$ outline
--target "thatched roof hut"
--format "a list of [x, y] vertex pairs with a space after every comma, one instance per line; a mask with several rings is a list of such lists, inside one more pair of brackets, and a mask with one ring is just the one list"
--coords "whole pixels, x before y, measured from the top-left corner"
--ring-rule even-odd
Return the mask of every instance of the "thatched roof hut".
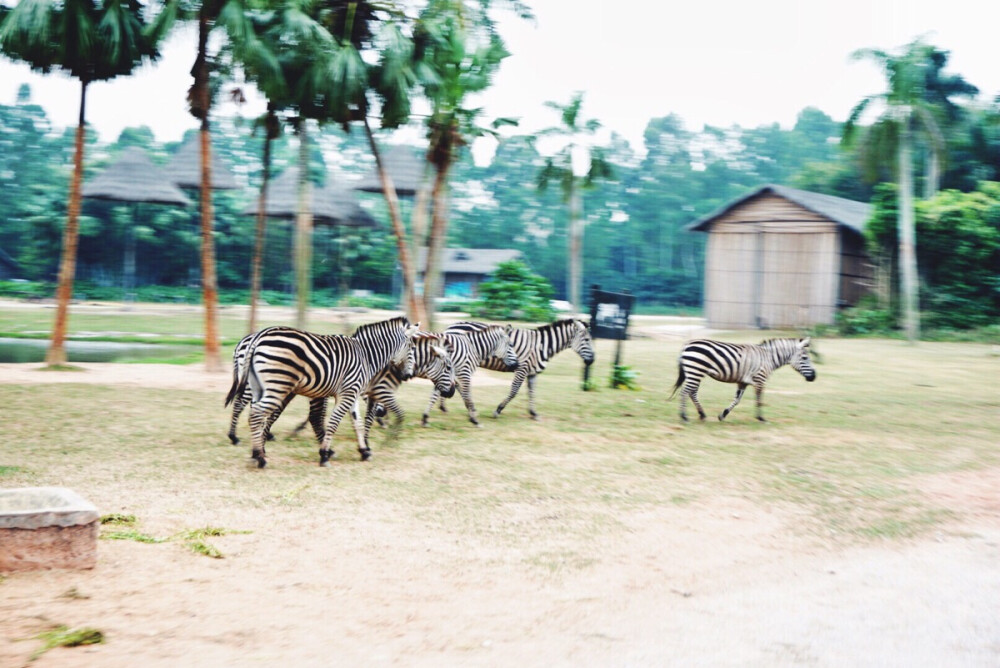
[[[169, 160], [165, 170], [168, 179], [172, 183], [182, 188], [189, 188], [196, 189], [201, 187], [201, 171], [200, 138], [196, 133], [181, 145]], [[211, 176], [213, 189], [235, 189], [239, 187], [235, 178], [216, 151], [211, 152]]]
[[862, 295], [870, 291], [873, 269], [865, 251], [863, 230], [872, 210], [868, 204], [782, 186], [769, 184], [759, 187], [690, 225], [688, 229], [709, 233], [705, 272], [705, 316], [711, 328], [799, 328], [832, 323], [838, 308], [855, 304]]
[[[312, 197], [311, 208], [314, 223], [336, 226], [359, 227], [377, 227], [377, 221], [361, 207], [353, 191], [345, 186], [329, 183], [323, 186], [312, 185], [311, 192]], [[269, 183], [267, 197], [267, 214], [269, 218], [292, 219], [297, 215], [298, 197], [298, 167], [288, 167], [283, 173]], [[256, 197], [241, 212], [246, 215], [256, 215], [258, 202]]]
[[89, 198], [128, 202], [154, 203], [185, 206], [191, 203], [188, 197], [166, 177], [164, 171], [155, 165], [143, 149], [136, 147], [128, 147], [105, 170], [85, 182], [82, 189], [82, 196]]
[[[398, 196], [414, 196], [425, 180], [426, 161], [420, 159], [412, 148], [404, 145], [396, 145], [387, 150], [383, 156], [383, 163], [392, 181]], [[366, 192], [380, 193], [384, 190], [376, 167], [373, 167], [369, 174], [353, 187]]]

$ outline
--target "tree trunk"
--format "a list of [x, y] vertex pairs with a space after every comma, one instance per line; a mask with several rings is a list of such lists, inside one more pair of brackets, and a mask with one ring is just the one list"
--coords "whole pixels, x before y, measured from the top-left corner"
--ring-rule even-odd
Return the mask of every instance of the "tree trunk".
[[77, 130], [75, 135], [74, 158], [74, 168], [71, 180], [70, 193], [66, 226], [64, 230], [57, 291], [57, 310], [50, 345], [46, 355], [46, 364], [50, 366], [66, 364], [67, 360], [65, 341], [68, 323], [68, 307], [72, 297], [76, 266], [79, 215], [81, 207], [81, 192], [85, 138], [85, 120], [87, 81], [81, 79], [81, 95]]
[[[420, 305], [419, 309], [423, 312], [423, 295], [426, 291], [426, 258], [424, 264], [424, 283], [421, 290], [417, 290], [416, 279], [420, 272], [419, 261], [421, 250], [427, 248], [427, 223], [428, 205], [431, 198], [433, 183], [428, 183], [428, 179], [424, 178], [421, 183], [415, 195], [414, 205], [411, 218], [412, 237], [411, 244], [411, 252], [414, 262], [415, 283], [414, 288], [415, 299]], [[425, 163], [425, 169], [430, 169], [430, 163]]]
[[901, 132], [898, 155], [899, 183], [900, 198], [898, 216], [898, 228], [900, 248], [900, 262], [902, 297], [905, 327], [909, 343], [914, 344], [919, 340], [919, 309], [917, 275], [917, 263], [915, 247], [915, 218], [913, 196], [913, 185], [911, 151], [911, 137], [909, 127], [904, 127]]
[[424, 276], [424, 307], [427, 318], [426, 328], [433, 331], [435, 324], [436, 305], [435, 301], [442, 289], [441, 270], [441, 258], [446, 239], [447, 225], [447, 199], [446, 194], [447, 178], [450, 162], [437, 169], [432, 194], [431, 228], [428, 243], [426, 266]]
[[580, 218], [580, 211], [581, 205], [579, 188], [574, 176], [569, 198], [568, 249], [568, 262], [567, 285], [568, 299], [572, 306], [574, 314], [579, 312], [581, 307], [580, 301], [582, 240], [583, 236], [582, 222]]
[[202, 288], [205, 311], [205, 363], [207, 372], [222, 371], [218, 333], [217, 316], [218, 295], [213, 230], [213, 222], [211, 164], [210, 127], [207, 114], [202, 120], [200, 134], [201, 164], [201, 186], [200, 190], [201, 210], [201, 240]]
[[251, 281], [250, 310], [248, 322], [248, 334], [257, 330], [257, 309], [261, 286], [261, 269], [265, 238], [267, 215], [267, 195], [270, 177], [271, 153], [273, 137], [272, 126], [278, 121], [273, 109], [269, 104], [265, 126], [265, 140], [263, 150], [263, 170], [262, 181], [258, 198], [258, 206], [256, 220], [254, 251], [251, 264]]
[[394, 184], [382, 161], [382, 157], [367, 119], [365, 117], [364, 126], [370, 147], [376, 162], [376, 166], [389, 211], [390, 218], [396, 240], [398, 256], [403, 279], [403, 299], [407, 313], [407, 317], [413, 322], [425, 323], [426, 319], [423, 310], [423, 305], [416, 297], [416, 270], [407, 240], [398, 198]]
[[924, 186], [924, 199], [932, 199], [937, 193], [940, 186], [940, 161], [938, 155], [934, 149], [930, 147], [927, 161]]
[[311, 281], [312, 239], [311, 184], [309, 177], [309, 155], [307, 129], [307, 120], [301, 119], [299, 126], [299, 137], [300, 141], [299, 152], [298, 196], [294, 250], [294, 267], [296, 278], [297, 306], [296, 315], [296, 328], [307, 329], [307, 314]]
[[210, 26], [204, 5], [199, 16], [198, 54], [193, 70], [194, 82], [189, 97], [193, 114], [200, 119], [200, 178], [201, 250], [202, 291], [205, 314], [205, 367], [208, 372], [222, 371], [219, 347], [217, 319], [218, 296], [214, 244], [213, 225], [211, 162], [211, 141], [209, 115], [211, 100], [209, 85], [209, 67], [207, 57], [207, 45]]

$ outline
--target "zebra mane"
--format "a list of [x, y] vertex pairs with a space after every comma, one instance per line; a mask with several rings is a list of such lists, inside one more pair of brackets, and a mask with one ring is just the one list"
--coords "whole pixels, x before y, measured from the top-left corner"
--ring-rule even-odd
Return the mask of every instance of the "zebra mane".
[[410, 325], [409, 320], [404, 316], [398, 316], [390, 319], [361, 325], [356, 329], [352, 335], [356, 337], [359, 334], [367, 332], [371, 330], [397, 327], [404, 328]]
[[535, 331], [548, 331], [556, 329], [560, 329], [564, 327], [571, 326], [578, 321], [586, 327], [586, 323], [581, 320], [573, 318], [565, 318], [537, 327]]

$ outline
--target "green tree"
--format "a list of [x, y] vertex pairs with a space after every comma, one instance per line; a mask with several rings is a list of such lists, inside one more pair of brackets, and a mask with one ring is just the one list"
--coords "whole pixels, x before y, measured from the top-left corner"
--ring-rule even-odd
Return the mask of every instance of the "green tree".
[[[601, 127], [599, 122], [593, 119], [585, 121], [579, 116], [584, 94], [577, 92], [566, 106], [555, 102], [545, 102], [547, 106], [559, 112], [562, 125], [542, 131], [538, 134], [563, 137], [568, 143], [553, 156], [548, 158], [538, 177], [538, 185], [543, 191], [551, 181], [559, 183], [564, 201], [569, 207], [567, 270], [568, 299], [575, 310], [579, 311], [583, 306], [581, 298], [583, 224], [581, 216], [582, 210], [582, 191], [595, 185], [598, 181], [613, 178], [614, 174], [601, 149], [588, 145], [588, 136], [592, 136]], [[580, 177], [574, 173], [574, 155], [578, 149], [585, 151], [586, 174]]]
[[890, 160], [895, 160], [899, 191], [899, 254], [905, 328], [909, 341], [914, 344], [919, 338], [919, 313], [917, 260], [915, 244], [913, 162], [914, 135], [919, 132], [927, 139], [931, 150], [939, 154], [943, 151], [943, 139], [932, 106], [925, 98], [926, 71], [930, 64], [933, 48], [918, 40], [908, 45], [898, 56], [876, 49], [862, 49], [853, 54], [854, 59], [871, 60], [881, 67], [888, 86], [887, 91], [865, 97], [852, 110], [842, 132], [844, 140], [849, 146], [858, 138], [861, 117], [874, 103], [881, 103], [885, 106], [880, 116], [865, 132], [862, 153], [870, 167], [869, 173], [873, 175], [875, 167]]
[[54, 69], [64, 70], [80, 82], [81, 91], [67, 219], [64, 231], [57, 292], [57, 312], [45, 363], [55, 365], [66, 363], [65, 338], [68, 322], [68, 309], [75, 275], [84, 155], [87, 89], [90, 83], [129, 74], [144, 61], [157, 57], [156, 45], [161, 33], [147, 29], [140, 4], [134, 0], [105, 0], [99, 3], [92, 0], [21, 0], [13, 10], [6, 14], [0, 27], [0, 51], [12, 58], [26, 62], [34, 69], [47, 73]]
[[550, 322], [554, 316], [554, 311], [551, 305], [552, 287], [544, 278], [532, 272], [528, 266], [519, 260], [513, 260], [500, 264], [490, 278], [479, 285], [479, 300], [471, 306], [470, 310], [473, 316], [494, 319], [516, 319], [534, 322]]

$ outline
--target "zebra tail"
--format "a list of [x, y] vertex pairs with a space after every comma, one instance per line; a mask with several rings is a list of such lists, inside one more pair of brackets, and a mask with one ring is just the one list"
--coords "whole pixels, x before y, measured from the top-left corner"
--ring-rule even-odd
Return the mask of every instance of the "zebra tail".
[[259, 336], [253, 340], [248, 349], [244, 359], [244, 363], [242, 373], [238, 375], [234, 364], [233, 379], [233, 383], [226, 398], [224, 406], [229, 406], [236, 397], [242, 395], [246, 388], [252, 366], [252, 359], [256, 349]]
[[679, 363], [678, 366], [678, 378], [672, 390], [671, 394], [668, 398], [668, 400], [672, 400], [677, 391], [683, 384], [685, 380], [685, 374], [683, 369], [683, 365]]

